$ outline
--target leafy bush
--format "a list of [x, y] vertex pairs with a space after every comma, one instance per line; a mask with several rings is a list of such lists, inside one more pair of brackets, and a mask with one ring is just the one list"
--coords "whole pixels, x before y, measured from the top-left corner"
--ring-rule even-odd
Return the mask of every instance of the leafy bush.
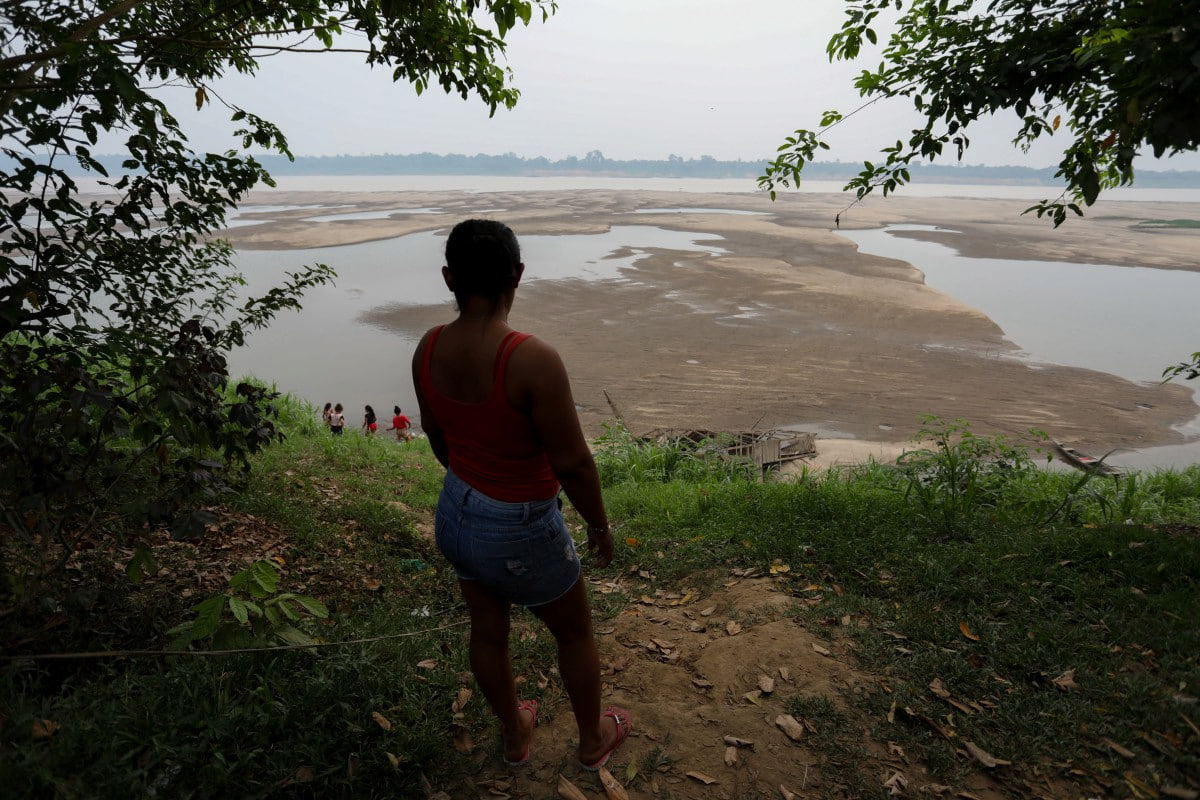
[[315, 640], [292, 625], [304, 615], [325, 619], [329, 613], [325, 605], [315, 598], [279, 591], [279, 571], [269, 561], [259, 560], [229, 579], [229, 593], [213, 595], [194, 607], [195, 619], [177, 627], [170, 632], [177, 637], [167, 649], [179, 651], [194, 641], [211, 640], [215, 649], [231, 649], [279, 644], [312, 644]]
[[1002, 506], [1004, 489], [1033, 469], [1033, 463], [1024, 449], [1013, 445], [1002, 435], [986, 437], [974, 435], [965, 419], [947, 423], [934, 415], [923, 418], [924, 426], [915, 438], [919, 442], [929, 442], [931, 446], [905, 452], [897, 461], [906, 482], [905, 495], [915, 502], [923, 518], [939, 535], [962, 536]]

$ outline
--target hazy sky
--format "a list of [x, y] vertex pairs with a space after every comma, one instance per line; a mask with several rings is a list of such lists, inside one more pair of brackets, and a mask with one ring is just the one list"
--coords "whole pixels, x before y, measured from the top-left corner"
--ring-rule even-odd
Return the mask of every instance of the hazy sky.
[[[560, 0], [559, 12], [546, 23], [515, 30], [509, 36], [508, 61], [523, 96], [513, 111], [499, 110], [491, 120], [482, 102], [444, 95], [435, 87], [418, 98], [408, 84], [393, 84], [386, 70], [366, 68], [360, 56], [336, 54], [289, 55], [266, 59], [258, 76], [227, 78], [216, 87], [221, 96], [281, 125], [298, 156], [421, 152], [562, 157], [598, 150], [613, 159], [664, 159], [669, 155], [755, 160], [771, 157], [779, 143], [796, 127], [814, 127], [822, 111], [834, 108], [846, 113], [861, 104], [852, 86], [853, 76], [877, 59], [830, 64], [824, 50], [828, 37], [840, 27], [843, 4], [835, 0]], [[900, 100], [892, 106], [876, 105], [839, 129], [827, 158], [854, 161], [876, 157], [879, 147], [905, 138], [917, 119]], [[1026, 155], [1009, 144], [1016, 124], [1007, 120], [975, 129], [965, 163], [1047, 166], [1056, 163], [1064, 136]], [[215, 103], [198, 114], [189, 110], [191, 93], [180, 93], [172, 105], [198, 149], [228, 148], [224, 109]], [[1200, 170], [1200, 156], [1191, 154], [1144, 167]]]

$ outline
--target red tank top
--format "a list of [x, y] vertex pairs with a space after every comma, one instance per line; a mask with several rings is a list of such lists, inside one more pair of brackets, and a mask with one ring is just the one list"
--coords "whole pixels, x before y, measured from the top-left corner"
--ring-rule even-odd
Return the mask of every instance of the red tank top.
[[431, 371], [432, 357], [443, 325], [432, 330], [423, 355], [420, 380], [427, 404], [446, 438], [451, 469], [465, 482], [494, 499], [506, 502], [526, 502], [551, 498], [560, 488], [544, 450], [537, 438], [530, 418], [511, 407], [506, 398], [505, 381], [508, 363], [513, 351], [531, 335], [511, 331], [501, 342], [494, 361], [492, 387], [487, 398], [481, 403], [464, 403], [445, 396], [434, 385]]

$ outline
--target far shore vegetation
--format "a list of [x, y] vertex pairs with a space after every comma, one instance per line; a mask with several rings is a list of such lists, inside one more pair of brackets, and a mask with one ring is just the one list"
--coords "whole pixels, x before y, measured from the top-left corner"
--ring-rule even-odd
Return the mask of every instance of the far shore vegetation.
[[[615, 426], [594, 443], [619, 550], [612, 568], [590, 571], [598, 629], [605, 630], [664, 588], [694, 586], [694, 617], [728, 580], [757, 576], [790, 598], [782, 616], [826, 639], [877, 680], [868, 690], [812, 692], [803, 682], [778, 684], [778, 700], [814, 731], [803, 741], [823, 798], [884, 796], [873, 751], [900, 752], [929, 785], [964, 786], [981, 775], [1008, 797], [1051, 786], [1050, 796], [1185, 797], [1200, 771], [1200, 466], [1111, 477], [1042, 469], [1045, 454], [973, 432], [966, 423], [929, 419], [922, 439], [899, 461], [762, 481], [749, 465], [708, 456], [691, 445], [650, 444]], [[4, 587], [0, 777], [10, 797], [375, 797], [478, 796], [477, 781], [499, 770], [498, 736], [478, 699], [451, 713], [467, 667], [465, 611], [429, 534], [442, 472], [423, 440], [405, 444], [382, 435], [330, 437], [314, 408], [284, 397], [277, 426], [287, 437], [257, 454], [239, 491], [214, 500], [207, 532], [197, 540], [175, 540], [165, 531], [132, 524], [88, 538], [42, 583]], [[649, 793], [649, 776], [685, 778], [668, 738], [643, 759], [633, 747], [611, 767], [632, 792]], [[552, 664], [552, 643], [519, 614], [513, 656], [521, 664]], [[322, 647], [158, 657], [143, 651], [263, 648], [309, 643]], [[554, 672], [543, 672], [524, 687], [544, 700], [561, 691]], [[21, 656], [125, 650], [140, 652], [53, 660]], [[21, 542], [6, 538], [5, 563], [15, 568]], [[738, 619], [747, 630], [762, 621], [745, 608]]]
[[[597, 149], [582, 155], [558, 159], [519, 156], [513, 153], [497, 154], [436, 154], [432, 153], [316, 156], [296, 156], [293, 160], [281, 155], [265, 154], [255, 157], [273, 176], [458, 175], [487, 175], [533, 177], [578, 176], [648, 178], [758, 179], [768, 160], [722, 160], [706, 155], [687, 157], [672, 154], [664, 159], [610, 159]], [[910, 167], [913, 183], [995, 184], [1060, 186], [1053, 167], [1042, 168], [964, 164], [955, 165], [916, 163]], [[1200, 170], [1145, 169], [1138, 172], [1137, 188], [1200, 188]], [[846, 181], [857, 175], [862, 166], [859, 162], [825, 161], [805, 166], [805, 180]], [[117, 156], [97, 156], [98, 161], [116, 171], [123, 160]]]

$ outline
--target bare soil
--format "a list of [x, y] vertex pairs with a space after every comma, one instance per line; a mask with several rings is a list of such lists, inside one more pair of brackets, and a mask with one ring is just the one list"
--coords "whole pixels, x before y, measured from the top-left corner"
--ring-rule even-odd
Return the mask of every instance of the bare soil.
[[[983, 768], [965, 770], [965, 778], [952, 787], [929, 777], [925, 766], [901, 746], [871, 733], [875, 723], [858, 710], [863, 696], [891, 691], [888, 680], [856, 667], [853, 640], [843, 635], [847, 625], [866, 624], [859, 620], [835, 620], [815, 631], [795, 619], [799, 605], [820, 605], [819, 593], [801, 597], [786, 577], [734, 574], [692, 576], [708, 590], [686, 587], [656, 593], [635, 573], [616, 581], [593, 581], [593, 592], [626, 592], [642, 598], [599, 627], [605, 703], [628, 709], [635, 728], [607, 767], [632, 798], [780, 798], [782, 787], [800, 797], [856, 797], [886, 793], [885, 783], [900, 774], [906, 796], [992, 798], [1007, 796]], [[578, 767], [575, 721], [556, 678], [530, 668], [522, 678], [528, 684], [549, 677], [528, 765], [509, 769], [500, 762], [499, 741], [481, 743], [474, 774], [441, 789], [454, 798], [493, 796], [549, 797], [562, 774], [589, 797], [604, 797], [599, 779]], [[786, 735], [775, 720], [789, 713], [789, 701], [796, 696], [826, 699], [836, 710], [837, 722], [827, 716], [795, 717], [804, 730], [799, 742]], [[733, 749], [733, 764], [727, 763], [727, 736], [748, 742]], [[972, 758], [959, 744], [957, 757], [969, 765]], [[1039, 796], [1022, 782], [1020, 791]], [[761, 691], [766, 677], [773, 690]]]

